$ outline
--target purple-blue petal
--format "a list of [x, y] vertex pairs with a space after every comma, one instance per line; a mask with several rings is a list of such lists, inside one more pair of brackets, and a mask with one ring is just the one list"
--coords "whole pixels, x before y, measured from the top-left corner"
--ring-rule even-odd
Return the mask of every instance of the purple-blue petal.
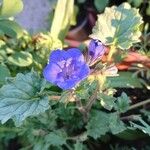
[[90, 74], [90, 69], [88, 65], [87, 64], [83, 64], [81, 67], [80, 71], [78, 75], [78, 77], [82, 80], [84, 80], [87, 76], [88, 75]]
[[44, 78], [48, 81], [56, 85], [65, 90], [71, 89], [77, 85], [80, 81], [84, 79], [89, 75], [90, 71], [89, 67], [85, 62], [83, 55], [79, 49], [75, 48], [72, 48], [67, 51], [61, 50], [56, 50], [51, 53], [49, 63], [45, 68], [43, 72]]
[[91, 62], [93, 62], [100, 58], [102, 58], [102, 57], [104, 54], [106, 50], [106, 47], [98, 40], [92, 39], [89, 45], [88, 49], [88, 53], [90, 61]]
[[55, 83], [58, 77], [57, 78], [58, 73], [62, 72], [62, 69], [55, 63], [51, 63], [49, 64], [44, 68], [43, 73], [44, 78], [48, 81], [52, 83]]
[[68, 55], [69, 55], [73, 58], [76, 59], [81, 62], [84, 62], [84, 57], [80, 50], [76, 48], [71, 48], [67, 51]]
[[66, 56], [66, 55], [64, 50], [61, 50], [57, 49], [59, 50], [55, 50], [51, 52], [51, 54], [49, 58], [50, 61], [57, 62], [64, 60], [65, 60]]
[[73, 79], [69, 79], [71, 80], [67, 80], [64, 82], [57, 82], [57, 85], [61, 88], [65, 90], [67, 90], [71, 89], [75, 87], [78, 82], [79, 84], [79, 80]]

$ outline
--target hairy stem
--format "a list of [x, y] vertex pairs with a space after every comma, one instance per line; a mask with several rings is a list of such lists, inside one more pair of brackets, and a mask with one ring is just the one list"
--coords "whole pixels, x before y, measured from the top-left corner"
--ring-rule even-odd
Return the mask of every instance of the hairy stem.
[[150, 103], [150, 99], [147, 99], [147, 100], [140, 102], [130, 106], [128, 110], [128, 111], [139, 107], [144, 105]]
[[82, 104], [81, 100], [77, 97], [75, 98], [77, 107], [80, 112], [83, 116], [84, 123], [85, 122], [87, 122], [88, 118], [87, 112], [86, 111], [83, 105]]
[[116, 51], [116, 48], [113, 44], [110, 48], [110, 49], [107, 60], [108, 60], [109, 63], [113, 55]]
[[90, 98], [89, 101], [85, 107], [85, 109], [88, 113], [89, 112], [92, 106], [97, 98], [97, 94], [99, 89], [99, 84], [97, 82], [97, 86], [94, 93], [93, 94]]

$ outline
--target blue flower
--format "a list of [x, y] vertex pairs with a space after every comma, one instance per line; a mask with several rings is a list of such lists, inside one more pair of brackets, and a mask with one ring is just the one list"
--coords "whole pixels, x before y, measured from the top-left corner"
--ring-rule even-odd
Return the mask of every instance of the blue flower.
[[71, 89], [77, 85], [80, 81], [84, 79], [89, 75], [90, 71], [89, 66], [86, 64], [83, 56], [79, 49], [75, 48], [72, 48], [67, 51], [61, 50], [56, 50], [52, 52], [49, 59], [49, 63], [44, 69], [43, 74], [45, 79], [50, 82], [56, 85], [65, 90]]
[[106, 47], [98, 40], [92, 39], [89, 45], [88, 49], [89, 63], [92, 64], [97, 61], [98, 61], [99, 58], [100, 60], [106, 51]]

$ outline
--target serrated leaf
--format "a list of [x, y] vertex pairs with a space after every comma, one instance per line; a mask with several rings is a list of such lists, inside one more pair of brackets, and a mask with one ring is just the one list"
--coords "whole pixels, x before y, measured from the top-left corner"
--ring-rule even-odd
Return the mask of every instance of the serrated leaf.
[[8, 62], [12, 65], [21, 66], [19, 67], [24, 67], [28, 66], [32, 64], [32, 56], [29, 52], [25, 52], [21, 51], [22, 52], [16, 52], [10, 56], [8, 58]]
[[78, 141], [77, 141], [75, 145], [74, 143], [74, 150], [83, 150], [83, 144]]
[[117, 88], [124, 88], [122, 87], [127, 88], [133, 88], [137, 87], [138, 88], [142, 88], [142, 85], [140, 81], [136, 76], [135, 78], [131, 72], [119, 72], [119, 76], [115, 77], [108, 77], [107, 80], [106, 80], [110, 87]]
[[122, 49], [128, 49], [134, 43], [139, 42], [139, 38], [141, 34], [139, 28], [142, 23], [142, 18], [136, 8], [131, 8], [130, 4], [126, 3], [124, 3], [117, 7], [115, 6], [109, 7], [111, 8], [106, 8], [103, 14], [98, 15], [98, 19], [91, 35], [89, 36], [94, 39], [99, 39], [103, 43], [106, 45], [115, 45], [115, 47]]
[[103, 134], [104, 136], [107, 132], [111, 132], [113, 134], [117, 134], [124, 131], [126, 128], [124, 124], [120, 119], [117, 113], [118, 112], [112, 113], [107, 113], [100, 111], [96, 111], [96, 110], [92, 112], [91, 117], [86, 127], [87, 129], [87, 134], [95, 139], [100, 138]]
[[37, 73], [33, 72], [25, 74], [18, 73], [16, 77], [13, 82], [6, 85], [4, 85], [0, 90], [0, 119], [2, 123], [4, 123], [8, 120], [12, 118], [18, 126], [19, 125], [20, 125], [24, 119], [25, 119], [30, 116], [34, 116], [46, 111], [49, 107], [49, 101], [47, 96], [43, 95], [40, 94], [41, 90], [41, 85], [43, 85], [42, 82], [44, 82], [43, 79], [40, 78]]
[[10, 72], [6, 65], [2, 65], [1, 63], [0, 68], [0, 85], [5, 83], [5, 79], [6, 77], [10, 77]]
[[110, 122], [109, 126], [111, 131], [111, 133], [116, 134], [117, 134], [124, 131], [126, 129], [125, 125], [120, 119], [117, 113], [111, 113], [110, 116], [109, 124]]
[[23, 3], [22, 0], [3, 0], [2, 5], [0, 11], [0, 17], [10, 17], [15, 15], [22, 11], [23, 7]]
[[86, 127], [87, 129], [87, 134], [95, 139], [99, 138], [100, 137], [103, 135], [105, 135], [109, 130], [109, 117], [107, 113], [100, 111], [93, 111], [91, 115], [91, 117]]
[[98, 99], [100, 99], [100, 102], [103, 107], [108, 110], [111, 110], [114, 106], [115, 102], [114, 104], [115, 98], [114, 97], [106, 95], [102, 93], [101, 92], [98, 96]]
[[45, 136], [47, 137], [45, 137], [46, 143], [48, 143], [50, 145], [56, 146], [60, 146], [66, 144], [67, 136], [66, 132], [65, 132], [62, 130], [58, 130], [54, 132], [52, 132]]
[[120, 112], [123, 113], [127, 111], [129, 107], [129, 105], [131, 102], [131, 101], [127, 95], [125, 95], [127, 94], [123, 92], [120, 97], [118, 97], [116, 102], [115, 109]]
[[21, 26], [15, 22], [10, 20], [2, 19], [0, 21], [0, 32], [1, 32], [7, 35], [8, 36], [15, 38], [19, 38], [23, 33], [23, 30]]

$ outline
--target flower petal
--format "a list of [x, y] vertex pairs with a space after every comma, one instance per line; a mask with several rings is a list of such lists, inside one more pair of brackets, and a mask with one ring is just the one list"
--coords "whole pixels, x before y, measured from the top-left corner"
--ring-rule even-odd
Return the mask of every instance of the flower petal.
[[67, 55], [66, 52], [63, 50], [58, 50], [60, 49], [52, 51], [50, 55], [49, 60], [55, 62], [59, 62], [64, 60], [68, 57], [68, 53]]
[[67, 80], [63, 82], [58, 82], [57, 85], [61, 88], [65, 90], [68, 90], [74, 88], [77, 83], [79, 83], [79, 81], [75, 79], [69, 79], [71, 80]]
[[88, 65], [87, 64], [83, 64], [81, 67], [80, 71], [78, 75], [78, 77], [81, 79], [79, 80], [84, 80], [90, 73], [90, 69]]
[[48, 81], [52, 83], [55, 83], [56, 82], [58, 73], [62, 72], [62, 69], [55, 63], [51, 63], [49, 64], [44, 68], [43, 73], [44, 78]]
[[84, 62], [84, 57], [80, 50], [77, 48], [72, 48], [67, 51], [68, 55], [70, 55], [70, 57], [73, 57], [71, 58], [76, 59], [81, 62]]

